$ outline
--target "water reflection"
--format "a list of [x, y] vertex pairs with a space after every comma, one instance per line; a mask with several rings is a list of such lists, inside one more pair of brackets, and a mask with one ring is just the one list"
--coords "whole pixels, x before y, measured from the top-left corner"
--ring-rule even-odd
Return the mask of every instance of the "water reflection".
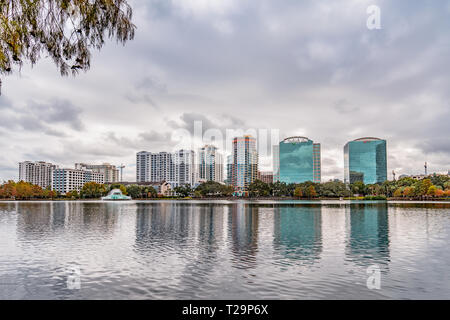
[[[32, 202], [0, 203], [0, 298], [65, 299], [170, 299], [249, 299], [266, 298], [270, 299], [333, 298], [369, 298], [390, 297], [441, 298], [449, 295], [448, 266], [450, 259], [447, 248], [450, 240], [450, 204], [406, 204], [326, 202], [322, 203], [300, 202], [220, 202], [147, 201], [143, 202]], [[364, 284], [367, 278], [366, 266], [380, 264], [383, 274], [382, 291], [369, 291]], [[65, 269], [72, 264], [79, 266], [82, 273], [82, 289], [78, 291], [67, 290]]]
[[319, 205], [309, 205], [305, 206], [297, 205], [274, 207], [274, 247], [275, 251], [281, 254], [286, 258], [311, 263], [320, 258], [322, 250], [322, 232], [321, 228], [322, 220], [322, 207]]
[[390, 261], [389, 240], [388, 207], [387, 203], [377, 203], [375, 204], [352, 204], [345, 209], [347, 218], [350, 223], [346, 249], [347, 259], [352, 261], [359, 265], [378, 264], [386, 264]]
[[100, 232], [104, 235], [108, 235], [112, 236], [119, 214], [123, 209], [123, 207], [110, 203], [106, 203], [99, 206], [98, 203], [60, 202], [31, 202], [27, 203], [22, 203], [16, 208], [17, 214], [17, 231], [20, 238], [27, 239], [42, 238], [57, 235], [59, 231], [63, 232], [66, 228], [75, 229], [81, 232]]
[[240, 269], [247, 269], [254, 268], [256, 263], [256, 257], [258, 250], [258, 220], [259, 216], [258, 211], [258, 207], [250, 204], [238, 203], [234, 203], [231, 207], [231, 211], [228, 215], [228, 229], [230, 233], [232, 261], [234, 267]]

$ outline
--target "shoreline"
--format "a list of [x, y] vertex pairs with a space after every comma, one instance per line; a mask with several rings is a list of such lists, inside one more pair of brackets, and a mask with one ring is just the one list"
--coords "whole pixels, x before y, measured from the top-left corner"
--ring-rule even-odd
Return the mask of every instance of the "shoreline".
[[337, 198], [307, 198], [285, 197], [221, 197], [199, 198], [172, 198], [169, 197], [165, 198], [137, 198], [129, 200], [102, 200], [101, 198], [91, 199], [24, 199], [20, 200], [14, 199], [0, 199], [0, 202], [62, 202], [66, 201], [77, 202], [87, 202], [91, 201], [94, 202], [103, 201], [108, 202], [115, 201], [119, 202], [134, 201], [202, 201], [204, 202], [221, 200], [226, 201], [339, 201], [384, 202], [396, 202], [400, 201], [405, 202], [450, 202], [450, 198], [445, 199], [439, 198], [435, 199], [429, 198], [431, 199], [397, 198], [389, 198], [385, 200], [364, 199], [344, 198], [343, 199]]

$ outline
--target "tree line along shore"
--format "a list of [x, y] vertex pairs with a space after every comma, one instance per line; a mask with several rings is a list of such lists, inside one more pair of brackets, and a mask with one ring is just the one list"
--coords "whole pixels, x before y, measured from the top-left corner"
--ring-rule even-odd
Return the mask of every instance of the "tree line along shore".
[[205, 199], [209, 200], [216, 199], [230, 200], [241, 199], [267, 199], [276, 200], [301, 199], [320, 200], [324, 199], [367, 200], [450, 200], [450, 177], [441, 175], [434, 175], [429, 178], [420, 180], [407, 177], [393, 181], [386, 181], [380, 184], [371, 184], [367, 185], [361, 182], [356, 182], [349, 185], [339, 181], [333, 181], [322, 183], [305, 182], [298, 184], [287, 184], [283, 182], [268, 183], [258, 180], [254, 181], [249, 187], [245, 197], [234, 196], [234, 190], [232, 186], [222, 184], [212, 181], [205, 182], [194, 188], [188, 185], [175, 187], [171, 196], [164, 196], [158, 193], [156, 189], [151, 186], [135, 185], [124, 186], [119, 183], [109, 185], [92, 182], [86, 183], [80, 191], [75, 190], [64, 194], [57, 193], [49, 188], [45, 188], [22, 181], [17, 182], [9, 181], [0, 185], [0, 199], [5, 200], [76, 200], [99, 199], [113, 189], [120, 189], [124, 195], [130, 196], [134, 199]]

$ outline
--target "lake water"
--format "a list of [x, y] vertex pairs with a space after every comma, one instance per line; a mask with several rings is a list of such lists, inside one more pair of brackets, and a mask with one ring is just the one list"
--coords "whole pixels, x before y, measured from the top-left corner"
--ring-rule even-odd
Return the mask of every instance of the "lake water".
[[315, 202], [301, 201], [272, 202], [268, 201], [215, 201], [211, 202], [189, 201], [152, 201], [104, 202], [91, 201], [87, 202], [0, 202], [0, 299], [323, 299], [450, 299], [450, 203], [402, 203], [330, 201]]

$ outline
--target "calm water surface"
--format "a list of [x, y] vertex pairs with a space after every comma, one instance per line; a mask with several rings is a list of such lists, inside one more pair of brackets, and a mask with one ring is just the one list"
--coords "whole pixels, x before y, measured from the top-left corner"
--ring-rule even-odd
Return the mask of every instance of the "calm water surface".
[[[0, 299], [319, 299], [323, 298], [336, 299], [450, 299], [450, 203], [353, 203], [341, 201], [306, 202], [298, 201], [275, 202], [267, 201], [251, 202], [134, 201], [130, 202], [0, 202]], [[377, 265], [381, 271], [381, 290], [367, 289], [367, 267]], [[80, 289], [71, 289], [68, 285], [68, 268], [80, 268]]]

